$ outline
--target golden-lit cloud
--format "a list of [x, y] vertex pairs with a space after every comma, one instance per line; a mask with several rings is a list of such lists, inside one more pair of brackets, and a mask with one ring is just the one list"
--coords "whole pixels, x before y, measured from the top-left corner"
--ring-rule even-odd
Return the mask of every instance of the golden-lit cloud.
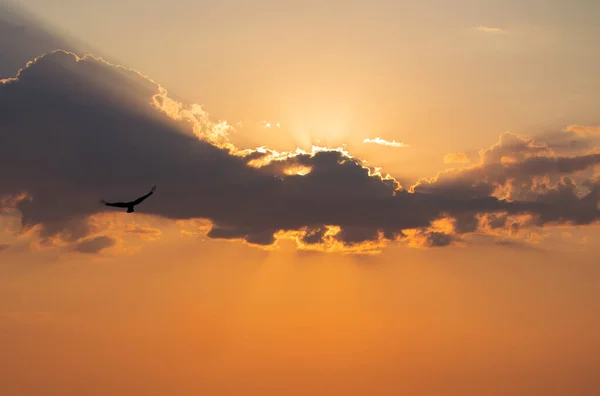
[[469, 163], [471, 160], [469, 156], [465, 153], [459, 152], [455, 153], [449, 153], [444, 156], [443, 160], [445, 164], [462, 164]]
[[570, 125], [565, 128], [565, 131], [576, 134], [579, 136], [585, 137], [596, 136], [600, 136], [600, 126], [585, 125], [581, 125], [573, 124], [575, 125]]
[[408, 147], [408, 145], [402, 142], [396, 142], [395, 140], [389, 141], [386, 140], [379, 137], [377, 137], [373, 139], [369, 138], [365, 138], [362, 143], [368, 143], [380, 145], [388, 147], [393, 147], [397, 148], [404, 147]]
[[176, 220], [175, 224], [179, 227], [179, 231], [181, 235], [190, 237], [197, 236], [206, 236], [210, 230], [212, 226], [211, 222], [205, 219], [191, 219], [189, 220]]
[[413, 248], [423, 248], [444, 247], [452, 245], [455, 241], [454, 235], [435, 231], [430, 231], [419, 229], [409, 229], [402, 232], [405, 234], [407, 246]]
[[158, 223], [153, 216], [146, 215], [139, 213], [135, 219], [135, 223], [131, 223], [131, 217], [124, 213], [112, 213], [104, 212], [89, 217], [87, 221], [90, 228], [94, 233], [105, 233], [122, 238], [131, 237], [146, 241], [154, 241], [160, 239], [162, 234], [160, 229], [152, 223]]
[[331, 253], [354, 254], [365, 254], [369, 255], [378, 254], [387, 246], [388, 242], [382, 233], [378, 232], [368, 238], [360, 238], [356, 241], [351, 241], [344, 233], [348, 234], [348, 230], [343, 230], [340, 226], [327, 225], [326, 226], [315, 228], [305, 228], [295, 231], [286, 231], [277, 233], [275, 237], [279, 240], [291, 240], [296, 242], [297, 249], [307, 251], [314, 251]]

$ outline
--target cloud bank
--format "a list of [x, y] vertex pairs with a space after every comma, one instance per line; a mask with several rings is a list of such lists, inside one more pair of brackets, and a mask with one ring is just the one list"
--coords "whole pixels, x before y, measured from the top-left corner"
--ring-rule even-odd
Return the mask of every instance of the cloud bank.
[[227, 142], [228, 124], [213, 121], [201, 107], [184, 105], [169, 98], [167, 90], [147, 76], [91, 56], [80, 57], [60, 50], [31, 61], [15, 78], [0, 80], [0, 202], [7, 208], [12, 205], [21, 212], [24, 229], [36, 229], [42, 242], [59, 239], [81, 253], [96, 253], [117, 243], [110, 235], [99, 235], [99, 228], [90, 218], [105, 211], [98, 199], [119, 200], [135, 197], [155, 183], [158, 193], [138, 208], [138, 212], [175, 220], [209, 219], [208, 238], [240, 240], [253, 245], [272, 246], [281, 238], [293, 239], [301, 249], [353, 252], [377, 252], [390, 241], [405, 241], [411, 246], [441, 247], [461, 243], [466, 235], [477, 233], [520, 235], [521, 230], [555, 224], [590, 224], [598, 221], [599, 180], [591, 174], [579, 183], [580, 174], [591, 171], [600, 161], [600, 154], [584, 154], [567, 157], [556, 155], [548, 146], [507, 132], [498, 143], [480, 153], [479, 164], [444, 172], [404, 189], [393, 177], [382, 175], [342, 149], [315, 148], [310, 152], [279, 153], [264, 147], [242, 150]]

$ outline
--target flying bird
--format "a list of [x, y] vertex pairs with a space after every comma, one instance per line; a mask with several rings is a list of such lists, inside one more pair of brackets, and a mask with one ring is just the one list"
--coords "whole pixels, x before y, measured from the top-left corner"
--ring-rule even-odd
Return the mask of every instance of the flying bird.
[[135, 211], [134, 207], [142, 202], [155, 192], [156, 186], [153, 186], [149, 193], [134, 200], [129, 202], [107, 202], [103, 200], [100, 202], [107, 206], [122, 208], [127, 208], [127, 213], [131, 213]]

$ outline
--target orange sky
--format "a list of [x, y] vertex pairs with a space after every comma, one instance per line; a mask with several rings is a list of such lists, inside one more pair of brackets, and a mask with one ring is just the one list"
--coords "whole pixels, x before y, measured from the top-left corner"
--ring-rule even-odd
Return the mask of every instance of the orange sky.
[[[247, 155], [273, 149], [247, 172], [248, 179], [271, 172], [286, 180], [312, 180], [346, 193], [346, 181], [358, 183], [353, 195], [364, 198], [369, 214], [347, 213], [349, 234], [326, 234], [316, 246], [307, 241], [313, 222], [288, 232], [277, 230], [273, 246], [261, 246], [268, 205], [239, 225], [209, 199], [196, 212], [191, 195], [210, 195], [198, 181], [214, 182], [210, 172], [203, 173], [188, 151], [173, 154], [170, 141], [116, 133], [118, 143], [136, 148], [131, 157], [144, 162], [146, 149], [158, 170], [133, 183], [125, 169], [106, 199], [143, 193], [163, 166], [180, 171], [187, 183], [158, 184], [157, 192], [132, 216], [110, 208], [97, 214], [98, 188], [110, 185], [110, 171], [100, 172], [88, 163], [105, 147], [91, 135], [73, 142], [69, 118], [67, 106], [19, 118], [19, 108], [0, 114], [0, 162], [0, 257], [0, 395], [139, 396], [196, 395], [592, 395], [600, 392], [599, 250], [597, 220], [582, 220], [599, 209], [582, 198], [596, 199], [600, 80], [594, 68], [600, 52], [590, 46], [599, 29], [590, 16], [600, 13], [597, 3], [581, 0], [568, 7], [560, 2], [440, 2], [308, 2], [294, 6], [269, 1], [183, 2], [175, 7], [167, 1], [86, 2], [22, 0], [22, 4], [51, 26], [59, 26], [67, 37], [80, 39], [101, 56], [150, 76], [133, 75], [99, 61], [52, 54], [25, 71], [19, 80], [0, 82], [0, 105], [42, 103], [48, 92], [34, 89], [41, 84], [52, 89], [93, 89], [115, 100], [127, 132], [145, 117], [194, 139], [230, 148], [223, 169]], [[433, 199], [405, 210], [424, 212], [454, 196], [464, 213], [445, 212], [423, 228], [407, 227], [387, 241], [382, 227], [375, 241], [357, 231], [369, 229], [384, 201], [374, 200], [388, 173], [405, 188]], [[487, 210], [478, 210], [476, 230], [461, 231], [463, 215], [479, 201], [469, 191], [489, 182], [492, 189], [488, 197], [550, 206], [517, 212], [498, 228]], [[299, 211], [314, 189], [313, 184], [291, 184], [295, 199], [268, 224], [287, 226], [287, 212]], [[25, 34], [0, 44], [29, 60], [54, 49], [28, 42]], [[22, 213], [14, 205], [21, 192], [33, 195], [30, 206], [21, 206], [36, 227], [20, 234]], [[243, 234], [218, 238], [210, 234], [211, 222], [194, 214], [201, 212]], [[137, 100], [158, 87], [167, 88], [148, 117]], [[226, 183], [245, 186], [245, 179], [223, 172], [223, 202], [236, 202]], [[571, 172], [540, 171], [546, 160], [580, 164]], [[366, 185], [347, 165], [383, 167], [381, 178], [371, 168]], [[86, 171], [97, 171], [88, 181], [72, 169], [71, 157]], [[22, 100], [14, 92], [30, 82], [35, 96]], [[318, 156], [333, 153], [340, 161], [330, 170]], [[202, 104], [187, 114], [177, 101]], [[18, 70], [0, 69], [0, 79], [14, 77]], [[78, 203], [61, 201], [79, 188]], [[42, 134], [26, 129], [44, 119]], [[59, 154], [45, 151], [61, 140]], [[102, 117], [83, 124], [90, 132]], [[364, 243], [344, 245], [352, 235]], [[13, 136], [22, 124], [23, 142]], [[111, 108], [97, 105], [112, 120]], [[347, 153], [326, 151], [343, 145]], [[80, 223], [91, 226], [80, 235]]]
[[10, 394], [36, 394], [42, 389], [47, 395], [86, 394], [160, 395], [175, 394], [295, 394], [340, 392], [349, 395], [415, 393], [427, 395], [450, 394], [589, 394], [598, 386], [594, 368], [599, 354], [596, 282], [599, 274], [596, 261], [580, 253], [558, 254], [481, 249], [466, 254], [459, 249], [446, 251], [391, 249], [379, 257], [362, 259], [316, 254], [300, 255], [288, 247], [268, 254], [236, 243], [173, 239], [150, 245], [134, 256], [100, 260], [66, 256], [56, 263], [32, 258], [3, 265], [0, 331], [7, 342], [1, 358], [2, 386]]

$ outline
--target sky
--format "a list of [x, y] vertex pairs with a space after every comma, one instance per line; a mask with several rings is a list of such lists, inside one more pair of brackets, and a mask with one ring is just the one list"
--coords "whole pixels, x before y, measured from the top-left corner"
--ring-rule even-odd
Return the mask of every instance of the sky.
[[[303, 395], [307, 394], [384, 395], [591, 395], [599, 392], [600, 321], [596, 312], [600, 301], [598, 256], [600, 184], [600, 78], [597, 74], [600, 3], [593, 1], [306, 1], [295, 4], [272, 1], [116, 1], [23, 0], [0, 4], [0, 338], [6, 346], [0, 356], [0, 387], [11, 395]], [[156, 192], [129, 214], [99, 202], [134, 200], [156, 185]]]

